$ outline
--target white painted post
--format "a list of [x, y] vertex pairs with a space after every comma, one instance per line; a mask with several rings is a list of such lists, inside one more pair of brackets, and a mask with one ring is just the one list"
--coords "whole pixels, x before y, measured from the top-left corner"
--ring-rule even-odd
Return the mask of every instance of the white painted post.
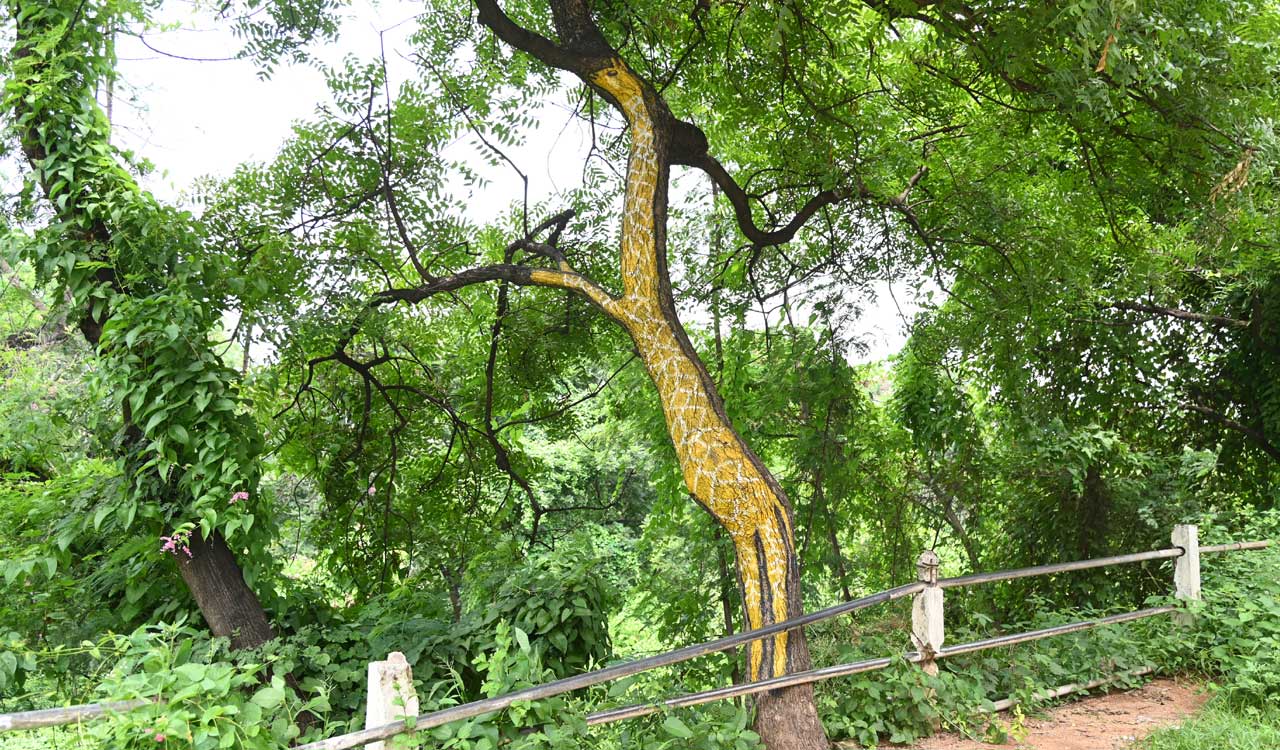
[[[1176, 598], [1187, 601], [1198, 601], [1202, 599], [1201, 592], [1200, 563], [1197, 525], [1176, 525], [1171, 535], [1172, 544], [1182, 549], [1184, 554], [1175, 559], [1174, 580]], [[1192, 625], [1192, 617], [1185, 613], [1178, 613], [1175, 617], [1175, 621], [1184, 626]]]
[[[402, 652], [391, 652], [386, 661], [370, 662], [368, 669], [368, 700], [366, 710], [365, 728], [383, 725], [407, 716], [416, 716], [419, 712], [419, 702], [413, 685], [411, 668]], [[384, 750], [386, 744], [381, 741], [367, 744], [368, 750]]]
[[942, 647], [945, 636], [943, 602], [943, 590], [938, 584], [939, 557], [931, 550], [926, 550], [919, 556], [917, 564], [918, 581], [925, 584], [926, 588], [913, 597], [912, 612], [912, 642], [915, 649], [924, 657], [918, 665], [929, 675], [937, 675], [938, 667], [933, 657]]

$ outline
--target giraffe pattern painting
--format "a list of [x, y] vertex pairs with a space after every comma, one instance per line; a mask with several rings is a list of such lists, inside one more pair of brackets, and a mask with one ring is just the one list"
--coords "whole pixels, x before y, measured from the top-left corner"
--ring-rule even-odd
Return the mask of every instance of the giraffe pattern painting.
[[[790, 512], [776, 484], [730, 425], [711, 381], [679, 324], [666, 280], [664, 223], [668, 172], [661, 137], [643, 83], [618, 59], [595, 74], [594, 83], [617, 100], [631, 131], [621, 242], [622, 296], [609, 302], [605, 309], [627, 329], [657, 390], [687, 489], [717, 520], [733, 540], [748, 627], [754, 629], [787, 619], [792, 588], [798, 586], [793, 550], [794, 539]], [[747, 654], [752, 680], [783, 674], [787, 671], [787, 633], [752, 643]]]

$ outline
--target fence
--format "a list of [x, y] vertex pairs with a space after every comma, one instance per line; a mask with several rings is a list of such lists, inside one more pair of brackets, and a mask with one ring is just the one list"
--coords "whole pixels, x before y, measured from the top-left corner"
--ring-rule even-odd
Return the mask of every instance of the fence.
[[[407, 663], [400, 654], [392, 654], [388, 661], [370, 663], [366, 729], [297, 746], [295, 750], [339, 750], [370, 745], [410, 731], [422, 730], [504, 709], [516, 703], [547, 698], [735, 648], [766, 637], [909, 596], [912, 600], [912, 651], [899, 655], [823, 667], [753, 682], [673, 697], [657, 703], [633, 705], [596, 712], [587, 717], [587, 724], [596, 725], [644, 716], [670, 708], [690, 706], [885, 668], [899, 657], [935, 674], [940, 659], [1171, 613], [1183, 618], [1178, 606], [1162, 606], [945, 647], [944, 590], [988, 583], [1153, 560], [1174, 559], [1174, 594], [1180, 600], [1200, 600], [1200, 555], [1265, 548], [1270, 540], [1200, 547], [1196, 526], [1182, 525], [1173, 529], [1172, 548], [1096, 559], [940, 579], [938, 559], [932, 551], [923, 552], [917, 563], [917, 581], [768, 626], [570, 677], [499, 696], [420, 715], [411, 723], [402, 718], [418, 712]], [[48, 727], [93, 719], [147, 705], [153, 701], [145, 699], [113, 704], [95, 704], [0, 715], [0, 731]], [[1097, 681], [1047, 691], [1055, 696], [1100, 685]]]

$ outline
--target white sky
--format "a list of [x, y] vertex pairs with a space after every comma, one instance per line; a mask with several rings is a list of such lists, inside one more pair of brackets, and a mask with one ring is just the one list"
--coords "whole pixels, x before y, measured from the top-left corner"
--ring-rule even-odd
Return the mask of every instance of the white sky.
[[[270, 160], [290, 133], [293, 122], [309, 118], [329, 97], [321, 71], [305, 66], [279, 66], [270, 79], [262, 80], [251, 61], [190, 61], [162, 55], [147, 47], [188, 58], [227, 58], [238, 48], [238, 42], [206, 12], [195, 18], [187, 2], [168, 5], [162, 20], [174, 28], [147, 35], [145, 41], [126, 36], [118, 39], [122, 81], [114, 105], [115, 141], [155, 163], [158, 171], [143, 183], [164, 200], [181, 201], [183, 192], [198, 176], [228, 176], [240, 162]], [[406, 50], [405, 36], [414, 30], [413, 17], [423, 9], [419, 2], [354, 0], [347, 9], [338, 44], [315, 51], [324, 62], [334, 64], [347, 55], [376, 60], [383, 31], [393, 88], [412, 68], [397, 52]], [[524, 148], [507, 153], [530, 178], [530, 201], [578, 184], [589, 138], [564, 109], [546, 104], [537, 111], [542, 123]], [[879, 283], [876, 300], [866, 302], [857, 332], [870, 349], [866, 356], [854, 356], [854, 361], [873, 361], [896, 352], [906, 340], [903, 320], [918, 311], [905, 284], [890, 287]], [[476, 221], [492, 220], [520, 197], [519, 184], [507, 170], [482, 168], [491, 185], [468, 201]], [[457, 150], [474, 149], [470, 143], [458, 143]]]

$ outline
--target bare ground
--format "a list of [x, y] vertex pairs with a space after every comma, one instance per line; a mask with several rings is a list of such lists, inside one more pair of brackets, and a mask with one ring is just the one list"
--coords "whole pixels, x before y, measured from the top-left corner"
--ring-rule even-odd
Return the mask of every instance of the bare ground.
[[1178, 724], [1186, 717], [1198, 711], [1209, 698], [1196, 684], [1169, 679], [1157, 679], [1136, 690], [1099, 695], [1060, 705], [1037, 716], [1024, 718], [1026, 733], [1022, 740], [1003, 745], [982, 743], [947, 734], [939, 734], [911, 747], [910, 750], [1063, 750], [1117, 750], [1125, 748], [1158, 728]]

